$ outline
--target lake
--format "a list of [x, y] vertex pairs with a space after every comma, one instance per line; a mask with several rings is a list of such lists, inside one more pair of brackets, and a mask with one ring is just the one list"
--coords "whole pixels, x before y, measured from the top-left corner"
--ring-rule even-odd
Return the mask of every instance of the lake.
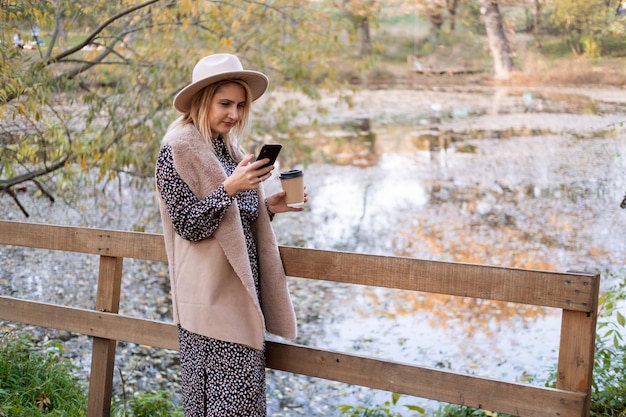
[[[305, 213], [282, 215], [274, 221], [280, 242], [306, 247], [556, 271], [623, 271], [626, 264], [626, 211], [619, 207], [626, 191], [626, 133], [623, 101], [610, 93], [600, 98], [589, 97], [582, 91], [542, 93], [498, 88], [456, 91], [373, 92], [353, 110], [341, 112], [333, 127], [308, 134], [317, 155], [308, 165], [286, 162], [285, 167], [303, 167], [310, 202]], [[302, 306], [300, 343], [507, 380], [542, 384], [557, 362], [560, 313], [550, 309], [460, 298], [355, 286], [342, 286], [295, 281], [297, 306]], [[335, 404], [380, 404], [390, 399], [389, 394], [356, 388], [343, 389], [321, 380], [314, 384], [328, 384]], [[402, 401], [433, 409], [437, 403], [404, 397]], [[321, 415], [329, 409], [312, 409], [295, 400], [297, 410]], [[528, 94], [533, 94], [534, 105], [528, 105]], [[308, 316], [312, 304], [319, 312]]]

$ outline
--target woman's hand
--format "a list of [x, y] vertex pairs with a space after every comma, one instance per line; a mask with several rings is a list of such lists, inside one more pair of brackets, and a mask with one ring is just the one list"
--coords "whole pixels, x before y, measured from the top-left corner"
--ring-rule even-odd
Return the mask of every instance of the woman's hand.
[[[269, 196], [266, 200], [268, 207], [271, 212], [275, 214], [285, 212], [299, 212], [304, 210], [304, 207], [291, 207], [287, 205], [286, 200], [286, 191], [282, 191]], [[304, 196], [304, 203], [308, 202], [307, 194], [305, 191]]]
[[269, 161], [267, 158], [257, 161], [252, 162], [255, 156], [251, 154], [247, 156], [239, 163], [234, 171], [223, 183], [226, 193], [231, 197], [235, 196], [238, 192], [256, 188], [261, 182], [266, 180], [271, 177], [271, 172], [274, 168], [273, 165], [260, 169], [258, 169]]

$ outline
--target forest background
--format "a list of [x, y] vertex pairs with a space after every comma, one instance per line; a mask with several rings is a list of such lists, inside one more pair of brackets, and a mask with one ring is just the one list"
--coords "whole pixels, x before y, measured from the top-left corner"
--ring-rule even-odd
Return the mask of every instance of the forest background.
[[[278, 137], [287, 147], [282, 156], [306, 162], [315, 146], [303, 139], [312, 124], [323, 125], [329, 112], [328, 97], [350, 106], [358, 91], [425, 85], [573, 86], [592, 89], [600, 86], [622, 91], [626, 83], [626, 8], [616, 0], [569, 0], [295, 1], [183, 1], [163, 0], [110, 2], [106, 1], [0, 1], [0, 188], [3, 204], [12, 205], [10, 220], [21, 220], [32, 214], [22, 201], [33, 196], [45, 203], [66, 205], [80, 212], [86, 193], [122, 191], [126, 185], [151, 189], [154, 162], [164, 131], [177, 114], [171, 107], [172, 96], [189, 81], [190, 70], [199, 57], [216, 52], [235, 52], [246, 66], [271, 75], [270, 93], [255, 107], [253, 132], [244, 147], [251, 150]], [[134, 220], [132, 230], [154, 231], [156, 212]], [[16, 34], [24, 47], [14, 45]]]

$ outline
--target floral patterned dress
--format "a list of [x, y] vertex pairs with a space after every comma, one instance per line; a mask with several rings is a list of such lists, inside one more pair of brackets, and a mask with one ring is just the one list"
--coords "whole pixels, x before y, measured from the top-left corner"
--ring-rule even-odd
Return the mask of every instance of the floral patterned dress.
[[[215, 339], [190, 332], [178, 325], [181, 368], [181, 384], [185, 417], [233, 416], [266, 417], [265, 379], [265, 352], [247, 346]], [[163, 146], [159, 154], [156, 167], [156, 180], [159, 191], [168, 208], [176, 233], [187, 240], [196, 241], [210, 237], [219, 226], [224, 215], [233, 202], [238, 203], [252, 271], [258, 295], [259, 281], [257, 247], [250, 225], [257, 219], [259, 207], [257, 190], [240, 191], [235, 198], [228, 197], [222, 184], [203, 200], [198, 200], [175, 170], [171, 147]], [[214, 150], [227, 175], [231, 175], [237, 165], [228, 152], [222, 136], [214, 140]]]

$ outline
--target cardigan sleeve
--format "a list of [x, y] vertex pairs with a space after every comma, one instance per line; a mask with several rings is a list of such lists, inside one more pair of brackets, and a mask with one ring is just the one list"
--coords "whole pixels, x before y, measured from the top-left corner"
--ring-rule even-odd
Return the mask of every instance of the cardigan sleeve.
[[191, 241], [197, 241], [211, 237], [219, 225], [227, 210], [232, 204], [234, 199], [228, 196], [222, 184], [201, 201], [196, 197], [188, 185], [182, 179], [175, 168], [171, 146], [165, 145], [160, 150], [156, 165], [156, 181], [157, 189], [166, 205], [175, 232], [184, 239]]

